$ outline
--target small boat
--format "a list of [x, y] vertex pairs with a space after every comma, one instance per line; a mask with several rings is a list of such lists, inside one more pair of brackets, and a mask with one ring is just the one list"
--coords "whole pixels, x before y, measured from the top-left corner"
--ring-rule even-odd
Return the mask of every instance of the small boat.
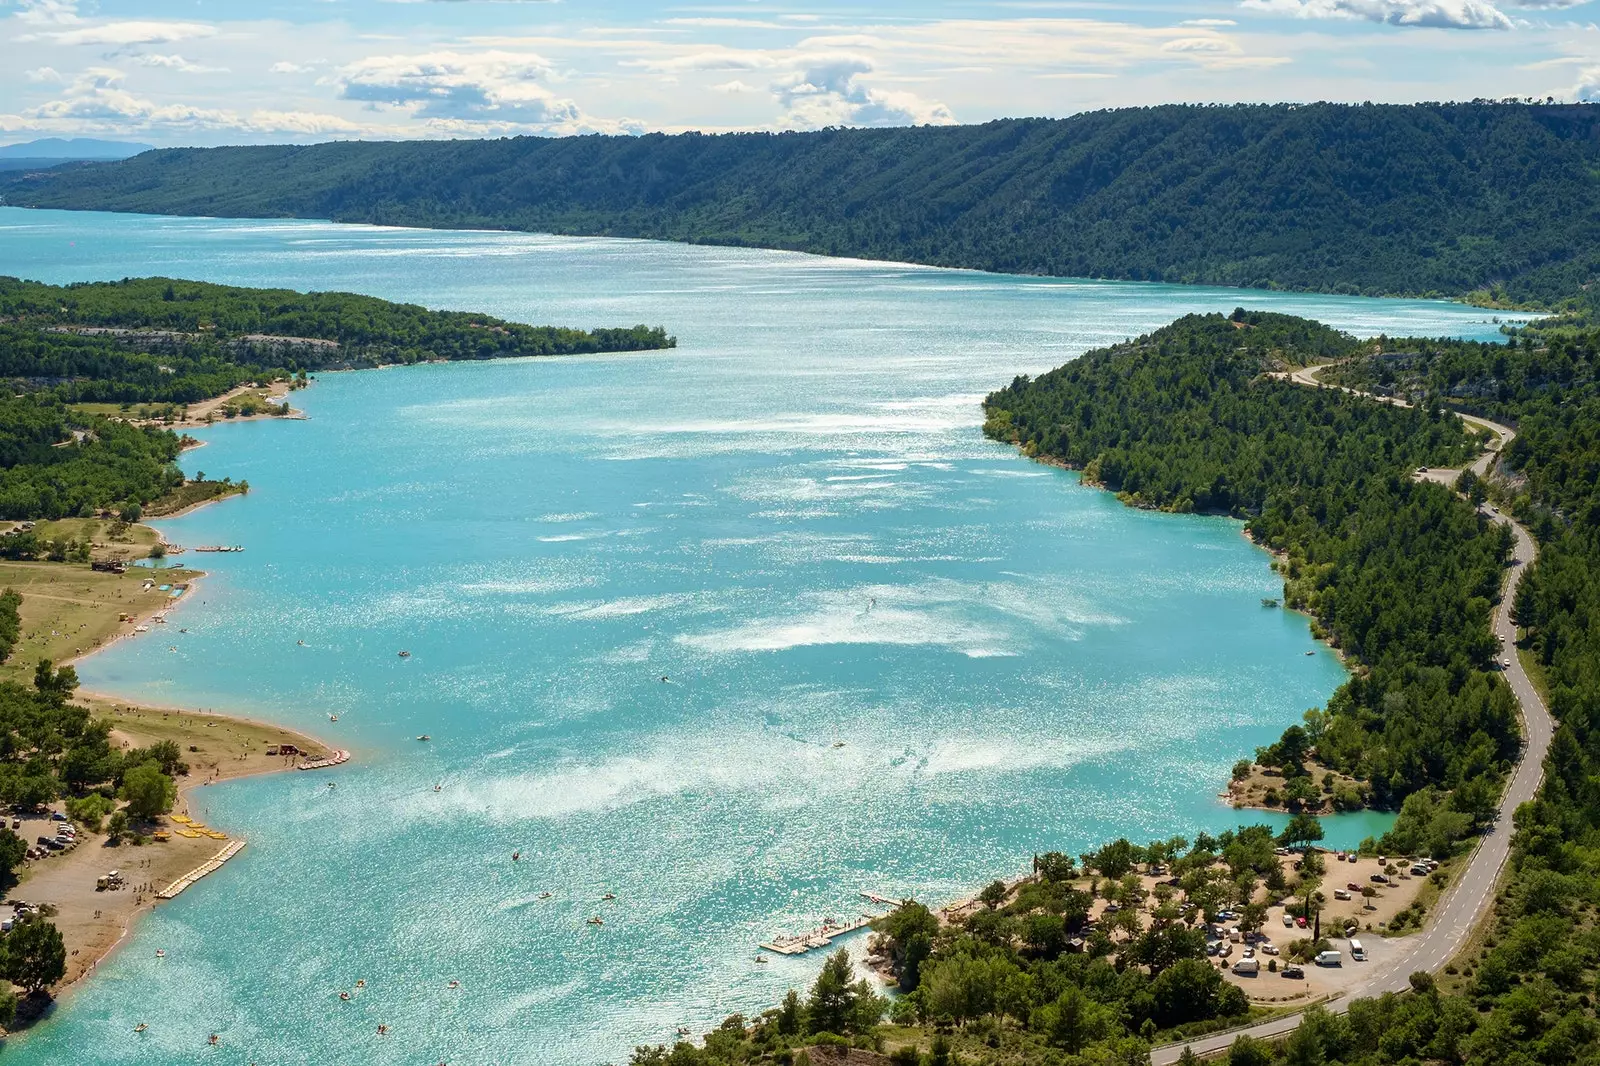
[[163, 949], [157, 949], [155, 953], [157, 958], [164, 958], [166, 954]]
[[297, 646], [304, 647], [306, 646], [305, 640], [297, 640]]
[[354, 986], [358, 989], [366, 988], [366, 983], [364, 979], [358, 979]]
[[837, 741], [831, 746], [836, 749], [841, 748], [846, 746], [845, 742], [841, 741]]
[[339, 998], [343, 1001], [350, 1001], [352, 998], [351, 993], [347, 991], [341, 991], [339, 994]]
[[765, 956], [761, 955], [757, 955], [754, 961], [758, 964], [765, 964], [769, 962], [769, 959]]
[[1304, 652], [1305, 656], [1313, 656], [1316, 652], [1313, 650], [1308, 650]]
[[433, 787], [433, 791], [436, 793], [442, 792], [442, 784], [437, 784]]
[[603, 900], [608, 901], [614, 900], [617, 898], [615, 894], [607, 892], [602, 898]]
[[676, 1030], [676, 1035], [681, 1036], [686, 1036], [690, 1035], [691, 1031], [689, 1028], [680, 1026]]
[[133, 1032], [136, 1033], [140, 1033], [145, 1032], [148, 1028], [147, 1024], [142, 1022], [134, 1027]]
[[378, 1035], [388, 1035], [389, 1031], [389, 1026], [386, 1024], [379, 1024], [376, 1031]]
[[520, 860], [520, 850], [514, 852], [512, 858], [514, 862]]
[[603, 926], [603, 919], [598, 916], [594, 916], [587, 920], [587, 924], [595, 926]]
[[539, 894], [539, 899], [547, 899], [552, 897], [554, 893], [547, 891]]
[[336, 782], [329, 781], [331, 782], [327, 782], [327, 789], [335, 789], [337, 786]]
[[459, 980], [452, 979], [448, 982], [447, 987], [451, 989], [457, 989], [461, 986]]
[[398, 657], [403, 659], [411, 657], [411, 653], [407, 650], [402, 650], [398, 652]]
[[421, 734], [416, 737], [416, 740], [422, 742], [430, 741], [432, 737], [428, 734]]
[[216, 1046], [220, 1045], [220, 1036], [214, 1033], [209, 1035], [208, 1044], [212, 1046]]
[[330, 722], [337, 722], [338, 718], [337, 714], [330, 713], [328, 716]]

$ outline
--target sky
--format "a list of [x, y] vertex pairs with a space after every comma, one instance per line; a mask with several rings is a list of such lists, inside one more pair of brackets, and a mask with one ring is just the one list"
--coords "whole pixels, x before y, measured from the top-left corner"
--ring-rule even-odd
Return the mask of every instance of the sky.
[[0, 0], [0, 143], [49, 136], [92, 136], [171, 146], [331, 140], [797, 129], [831, 126], [971, 123], [1012, 116], [1063, 116], [1099, 109], [1173, 102], [1408, 101], [1527, 97], [1600, 102], [1600, 0], [873, 0], [683, 0], [37, 0]]

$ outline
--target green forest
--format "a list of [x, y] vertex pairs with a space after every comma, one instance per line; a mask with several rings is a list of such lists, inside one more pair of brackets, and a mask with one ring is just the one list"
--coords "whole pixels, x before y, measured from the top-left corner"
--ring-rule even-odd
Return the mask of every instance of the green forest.
[[812, 132], [506, 138], [480, 141], [358, 142], [152, 151], [122, 162], [0, 174], [0, 196], [13, 205], [232, 217], [299, 217], [438, 227], [481, 227], [755, 246], [1007, 272], [1376, 294], [1440, 294], [1514, 303], [1589, 303], [1585, 287], [1600, 268], [1600, 114], [1582, 105], [1458, 104], [1166, 106], [1099, 111], [1062, 119], [1009, 119], [974, 126], [824, 130]]
[[0, 519], [60, 518], [148, 506], [185, 485], [175, 461], [185, 443], [172, 431], [122, 416], [88, 412], [75, 404], [185, 405], [221, 395], [242, 384], [304, 377], [308, 372], [435, 360], [461, 360], [661, 349], [677, 343], [659, 327], [576, 329], [524, 325], [471, 313], [438, 311], [351, 294], [241, 288], [161, 278], [55, 286], [0, 276], [0, 377], [10, 385], [9, 395], [0, 400]]
[[[1280, 555], [1287, 605], [1312, 613], [1319, 631], [1362, 667], [1305, 728], [1297, 727], [1257, 760], [1294, 771], [1304, 748], [1315, 746], [1321, 764], [1367, 781], [1372, 802], [1389, 807], [1421, 794], [1396, 831], [1418, 839], [1394, 842], [1397, 850], [1445, 852], [1491, 813], [1501, 774], [1517, 752], [1514, 700], [1494, 670], [1495, 645], [1488, 621], [1512, 543], [1509, 530], [1492, 524], [1444, 486], [1416, 482], [1408, 475], [1419, 466], [1462, 466], [1482, 445], [1436, 403], [1401, 409], [1330, 390], [1313, 390], [1267, 375], [1297, 365], [1355, 356], [1362, 345], [1346, 335], [1288, 316], [1240, 311], [1231, 316], [1191, 316], [1136, 341], [1088, 354], [1035, 380], [1022, 378], [988, 398], [986, 433], [1021, 445], [1025, 453], [1073, 465], [1135, 506], [1228, 513], [1245, 519], [1252, 537]], [[1450, 790], [1454, 809], [1439, 809], [1431, 789]]]
[[[1364, 343], [1301, 320], [1242, 312], [1194, 317], [998, 391], [987, 400], [988, 432], [1041, 458], [1078, 466], [1132, 505], [1235, 514], [1279, 557], [1287, 597], [1350, 656], [1352, 681], [1259, 756], [1285, 758], [1306, 749], [1364, 779], [1375, 801], [1402, 804], [1394, 833], [1377, 845], [1391, 853], [1459, 855], [1483, 821], [1518, 741], [1507, 688], [1491, 668], [1488, 614], [1507, 555], [1506, 538], [1455, 491], [1409, 477], [1416, 466], [1459, 462], [1478, 446], [1447, 410], [1473, 408], [1519, 430], [1487, 480], [1462, 479], [1459, 490], [1507, 509], [1537, 535], [1541, 549], [1514, 602], [1519, 652], [1542, 681], [1558, 725], [1538, 798], [1515, 812], [1512, 861], [1481, 934], [1441, 974], [1413, 974], [1410, 992], [1353, 1002], [1345, 1014], [1314, 1007], [1283, 1043], [1238, 1039], [1224, 1060], [1231, 1066], [1563, 1066], [1600, 1065], [1600, 403], [1592, 372], [1600, 335], [1566, 326], [1529, 328], [1507, 344], [1381, 339]], [[694, 1044], [637, 1049], [635, 1066], [832, 1061], [798, 1049], [846, 1045], [881, 1052], [892, 1066], [1133, 1066], [1148, 1061], [1148, 1049], [1255, 1017], [1205, 959], [1199, 925], [1261, 883], [1272, 893], [1315, 897], [1323, 860], [1307, 852], [1286, 876], [1271, 856], [1300, 833], [1293, 825], [1276, 839], [1264, 828], [1139, 845], [1121, 839], [1083, 856], [1037, 855], [1032, 880], [984, 889], [981, 907], [948, 924], [910, 900], [878, 924], [874, 949], [889, 957], [902, 994], [887, 1002], [833, 959], [811, 990], [753, 1018], [735, 1018]], [[1411, 410], [1291, 384], [1271, 375], [1293, 366], [1339, 360], [1322, 378], [1408, 397]], [[1158, 869], [1173, 876], [1149, 893], [1132, 874]], [[1304, 957], [1316, 942], [1290, 942], [1284, 959]], [[1093, 901], [1105, 901], [1099, 923], [1085, 920]]]

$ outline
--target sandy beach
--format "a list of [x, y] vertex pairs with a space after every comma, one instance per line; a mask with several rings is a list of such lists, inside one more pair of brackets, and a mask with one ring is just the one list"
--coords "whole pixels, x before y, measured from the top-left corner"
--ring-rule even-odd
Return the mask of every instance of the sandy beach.
[[[11, 898], [49, 906], [68, 952], [66, 975], [55, 991], [63, 991], [87, 975], [125, 938], [138, 914], [157, 903], [155, 894], [215, 857], [233, 840], [214, 825], [196, 829], [163, 816], [156, 826], [168, 839], [110, 846], [106, 836], [80, 828], [77, 846], [24, 864]], [[177, 613], [194, 595], [203, 572], [130, 568], [126, 574], [110, 574], [59, 563], [7, 563], [0, 566], [0, 582], [23, 591], [23, 638], [3, 673], [24, 684], [27, 665], [44, 656], [64, 665], [79, 663], [124, 639], [160, 639], [163, 628], [180, 628]], [[177, 744], [190, 768], [177, 782], [178, 794], [171, 814], [203, 824], [204, 814], [194, 790], [242, 777], [285, 771], [333, 753], [332, 747], [302, 733], [255, 720], [204, 710], [144, 704], [110, 694], [79, 690], [74, 700], [112, 724], [111, 743], [121, 751], [167, 741]], [[29, 842], [55, 831], [48, 815], [22, 818], [15, 831]], [[97, 888], [98, 879], [114, 870], [122, 874], [123, 886], [107, 890]], [[177, 581], [189, 586], [177, 601], [153, 585]], [[277, 755], [288, 744], [294, 754]], [[60, 800], [50, 809], [65, 810]]]

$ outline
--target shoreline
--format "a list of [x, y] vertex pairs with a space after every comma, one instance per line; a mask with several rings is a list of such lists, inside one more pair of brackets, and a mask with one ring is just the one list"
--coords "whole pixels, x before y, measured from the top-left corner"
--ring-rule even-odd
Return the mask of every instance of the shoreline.
[[[174, 740], [191, 762], [189, 773], [177, 779], [172, 812], [157, 818], [154, 827], [169, 834], [169, 840], [109, 847], [105, 834], [82, 831], [80, 843], [70, 851], [20, 865], [14, 897], [55, 907], [54, 921], [62, 933], [68, 953], [66, 973], [52, 991], [52, 1002], [27, 1024], [39, 1024], [68, 995], [94, 974], [99, 964], [129, 941], [139, 917], [156, 906], [158, 893], [238, 838], [229, 832], [224, 838], [176, 836], [170, 814], [201, 820], [204, 806], [195, 790], [221, 783], [293, 770], [317, 758], [349, 753], [297, 728], [223, 711], [163, 704], [92, 689], [78, 689], [72, 699], [89, 710], [92, 718], [111, 723], [110, 739], [115, 751], [147, 746], [159, 740]], [[150, 625], [153, 617], [182, 605], [206, 575], [204, 571], [186, 571], [190, 590], [182, 599], [134, 612], [112, 637], [58, 664], [76, 666]], [[96, 877], [112, 866], [127, 869], [128, 886], [120, 890], [96, 891]], [[299, 752], [289, 756], [265, 753], [287, 742]]]

